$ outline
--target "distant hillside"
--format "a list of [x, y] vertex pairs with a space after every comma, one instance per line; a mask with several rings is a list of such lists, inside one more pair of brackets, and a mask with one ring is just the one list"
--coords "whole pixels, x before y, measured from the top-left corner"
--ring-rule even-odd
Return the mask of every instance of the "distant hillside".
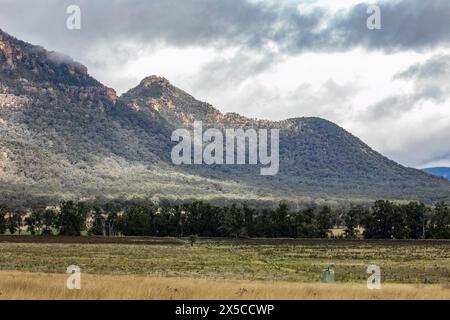
[[[450, 200], [450, 182], [429, 175], [419, 170], [404, 167], [390, 160], [373, 150], [359, 139], [333, 123], [319, 118], [298, 118], [275, 122], [247, 118], [234, 113], [224, 114], [208, 103], [201, 102], [163, 78], [152, 76], [144, 79], [139, 85], [120, 97], [88, 74], [87, 68], [65, 56], [20, 41], [0, 30], [0, 201], [30, 202], [51, 199], [106, 197], [111, 198], [152, 197], [246, 200], [251, 199], [309, 201], [341, 199], [348, 200], [358, 199], [369, 200], [378, 198], [432, 201]], [[260, 176], [258, 166], [226, 165], [204, 166], [175, 166], [170, 162], [171, 133], [175, 128], [190, 127], [195, 120], [203, 120], [205, 127], [228, 128], [280, 128], [280, 170], [277, 176]]]
[[450, 168], [448, 167], [437, 167], [433, 168], [427, 168], [422, 170], [430, 174], [448, 179], [449, 181], [450, 179]]

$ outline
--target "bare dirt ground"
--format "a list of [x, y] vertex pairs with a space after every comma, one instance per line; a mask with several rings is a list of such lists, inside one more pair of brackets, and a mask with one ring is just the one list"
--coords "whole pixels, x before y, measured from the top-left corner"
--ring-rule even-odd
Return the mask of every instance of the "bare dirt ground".
[[44, 243], [53, 244], [51, 243], [60, 244], [142, 244], [146, 245], [171, 244], [176, 245], [185, 244], [186, 242], [180, 239], [168, 237], [112, 237], [91, 236], [89, 237], [85, 236], [75, 237], [67, 236], [69, 237], [55, 236], [41, 236], [19, 235], [0, 235], [0, 243]]
[[[334, 239], [303, 239], [281, 238], [200, 238], [201, 242], [214, 243], [221, 243], [251, 245], [315, 245], [340, 246], [342, 245], [355, 246], [367, 244], [379, 245], [406, 246], [430, 246], [439, 245], [450, 246], [450, 240], [356, 240]], [[147, 245], [156, 244], [154, 245], [169, 244], [180, 245], [189, 243], [189, 238], [157, 237], [139, 237], [129, 236], [125, 237], [121, 236], [113, 237], [91, 236], [82, 236], [78, 237], [44, 236], [16, 235], [0, 235], [0, 243], [46, 243], [101, 244], [142, 244]]]

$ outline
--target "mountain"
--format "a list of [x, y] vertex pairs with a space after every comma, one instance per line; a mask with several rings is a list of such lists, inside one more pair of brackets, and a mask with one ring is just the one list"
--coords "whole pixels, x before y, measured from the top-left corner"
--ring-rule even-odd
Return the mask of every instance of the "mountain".
[[429, 168], [423, 169], [423, 171], [436, 176], [446, 178], [444, 179], [450, 180], [450, 168], [446, 167], [437, 167], [433, 168]]
[[[234, 113], [224, 114], [208, 103], [201, 102], [163, 78], [154, 76], [143, 79], [139, 85], [118, 97], [113, 89], [106, 87], [88, 74], [87, 68], [67, 57], [21, 41], [0, 30], [0, 201], [30, 202], [55, 201], [71, 198], [161, 197], [185, 199], [189, 198], [246, 200], [250, 199], [308, 201], [342, 199], [372, 200], [377, 198], [434, 201], [450, 199], [450, 183], [418, 170], [404, 167], [386, 158], [337, 125], [319, 118], [298, 118], [275, 122], [247, 118]], [[276, 176], [260, 176], [260, 166], [234, 165], [174, 166], [170, 160], [172, 131], [177, 128], [192, 127], [194, 120], [202, 120], [205, 127], [222, 129], [231, 128], [263, 128], [280, 130], [280, 170]]]

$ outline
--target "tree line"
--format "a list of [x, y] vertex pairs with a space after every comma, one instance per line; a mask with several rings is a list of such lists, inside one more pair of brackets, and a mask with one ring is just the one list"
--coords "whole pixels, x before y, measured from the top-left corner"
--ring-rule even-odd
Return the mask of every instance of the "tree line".
[[[450, 239], [450, 207], [444, 203], [439, 203], [432, 207], [419, 203], [398, 204], [390, 201], [378, 200], [371, 207], [353, 206], [346, 210], [334, 210], [328, 206], [314, 206], [293, 210], [287, 204], [281, 203], [274, 209], [257, 209], [244, 205], [219, 206], [201, 202], [178, 205], [168, 203], [152, 204], [129, 204], [108, 203], [104, 205], [89, 205], [83, 202], [64, 201], [58, 208], [37, 208], [24, 212], [11, 210], [5, 205], [0, 205], [0, 233], [17, 234], [26, 231], [33, 235], [79, 236], [83, 234], [110, 236], [163, 236], [181, 237], [193, 235], [204, 237], [256, 237], [279, 238], [328, 238], [337, 237], [351, 239], [363, 237], [367, 239]], [[337, 236], [330, 231], [334, 228], [339, 228], [344, 231]]]

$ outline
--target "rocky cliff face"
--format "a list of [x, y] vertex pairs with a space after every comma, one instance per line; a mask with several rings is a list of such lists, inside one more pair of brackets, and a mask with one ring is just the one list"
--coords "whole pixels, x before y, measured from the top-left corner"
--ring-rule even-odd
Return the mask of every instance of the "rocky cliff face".
[[41, 93], [46, 94], [50, 98], [56, 99], [56, 91], [60, 90], [66, 95], [75, 101], [82, 102], [88, 102], [97, 99], [101, 101], [105, 99], [114, 104], [118, 99], [114, 90], [106, 87], [90, 76], [86, 67], [79, 63], [74, 61], [69, 57], [59, 53], [54, 52], [50, 52], [41, 47], [31, 45], [15, 38], [0, 30], [0, 69], [2, 73], [2, 92], [8, 88], [10, 92], [27, 93]]
[[[153, 196], [174, 198], [279, 199], [303, 200], [340, 198], [345, 199], [415, 199], [430, 201], [449, 199], [450, 183], [416, 170], [403, 167], [387, 159], [341, 128], [326, 120], [314, 118], [299, 118], [276, 122], [251, 119], [235, 114], [224, 114], [209, 104], [198, 100], [172, 85], [166, 79], [154, 76], [149, 77], [121, 97], [89, 75], [87, 68], [65, 56], [20, 41], [0, 31], [0, 198], [18, 202], [46, 198], [56, 202], [65, 198], [96, 197], [142, 197]], [[278, 175], [271, 177], [260, 177], [259, 168], [249, 166], [176, 166], [171, 163], [171, 133], [174, 128], [189, 127], [198, 119], [208, 126], [220, 128], [280, 128], [280, 170]]]

